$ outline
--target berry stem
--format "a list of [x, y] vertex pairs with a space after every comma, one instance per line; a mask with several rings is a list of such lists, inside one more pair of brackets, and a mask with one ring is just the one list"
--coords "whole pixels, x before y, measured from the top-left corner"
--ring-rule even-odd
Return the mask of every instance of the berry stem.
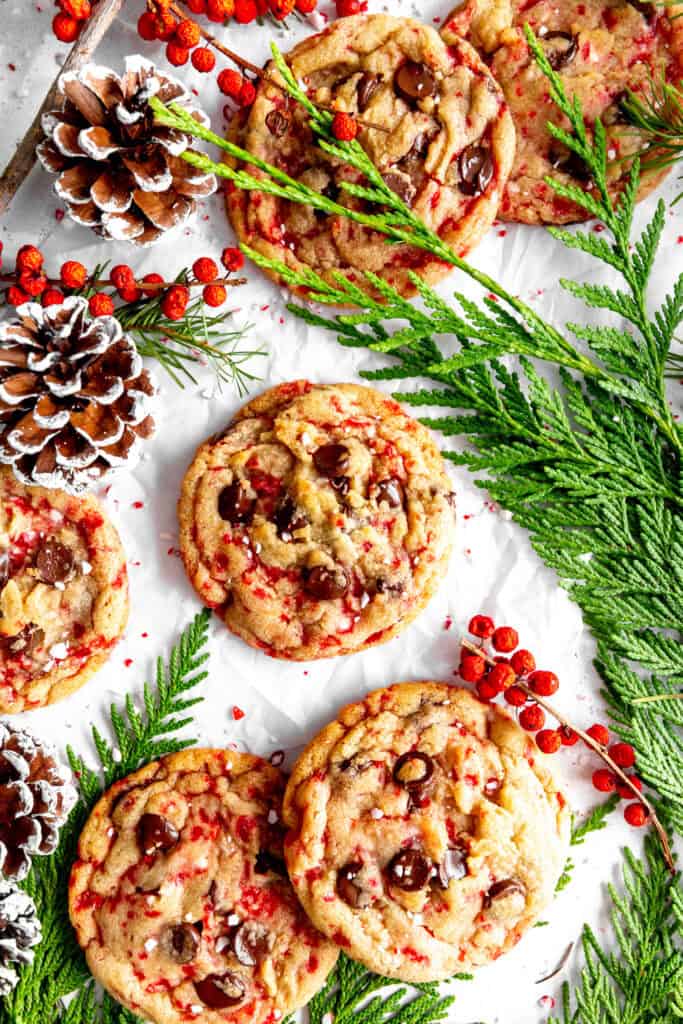
[[[637, 787], [623, 769], [619, 767], [602, 744], [598, 743], [591, 735], [576, 726], [544, 698], [539, 696], [518, 677], [515, 683], [531, 699], [551, 715], [562, 725], [574, 731], [586, 745], [596, 753], [600, 758], [634, 795], [635, 799], [646, 807], [663, 849], [664, 859], [671, 873], [675, 874], [675, 867], [667, 833], [659, 819], [652, 803]], [[488, 655], [486, 651], [465, 637], [461, 641], [461, 646], [470, 652], [483, 658], [492, 667], [497, 664], [493, 658]]]
[[[226, 287], [242, 286], [247, 283], [247, 279], [243, 277], [239, 278], [223, 277], [205, 282], [190, 280], [185, 281], [186, 287], [206, 287], [210, 285], [222, 285]], [[133, 280], [130, 286], [146, 291], [157, 291], [171, 287], [178, 282], [172, 281], [149, 282], [142, 280]], [[88, 278], [84, 284], [84, 288], [97, 288], [113, 286], [111, 280], [107, 278]], [[15, 283], [17, 272], [0, 273], [0, 282]], [[58, 278], [47, 278], [47, 287], [64, 288], [63, 282]]]

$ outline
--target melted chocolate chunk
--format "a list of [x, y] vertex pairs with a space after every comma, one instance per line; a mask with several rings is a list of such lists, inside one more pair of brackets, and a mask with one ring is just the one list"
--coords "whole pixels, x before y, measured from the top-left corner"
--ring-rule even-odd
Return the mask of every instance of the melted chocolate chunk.
[[648, 22], [654, 21], [658, 17], [657, 4], [649, 2], [644, 2], [644, 0], [627, 0], [630, 4], [632, 6], [636, 8]]
[[255, 858], [254, 871], [258, 874], [266, 874], [270, 872], [286, 877], [287, 874], [284, 860], [271, 852], [267, 850], [260, 850]]
[[340, 567], [332, 569], [322, 566], [318, 566], [306, 571], [304, 578], [304, 588], [307, 594], [316, 600], [331, 600], [343, 597], [349, 589], [349, 580], [345, 570]]
[[607, 107], [601, 116], [602, 124], [609, 126], [627, 124], [628, 118], [623, 107], [624, 102], [628, 99], [628, 90], [623, 90], [613, 98], [609, 107]]
[[371, 903], [371, 894], [358, 883], [357, 877], [363, 866], [361, 862], [350, 862], [340, 869], [337, 875], [336, 890], [341, 899], [354, 909], [363, 909]]
[[183, 964], [191, 962], [195, 957], [199, 949], [202, 934], [196, 926], [186, 923], [182, 923], [177, 925], [169, 927], [164, 933], [161, 940], [162, 949], [178, 963]]
[[382, 75], [369, 72], [365, 72], [361, 77], [357, 85], [357, 97], [358, 109], [361, 113], [365, 111], [382, 83]]
[[406, 205], [411, 206], [417, 193], [417, 190], [408, 175], [398, 172], [390, 172], [383, 174], [383, 179], [385, 183]]
[[138, 824], [138, 839], [139, 845], [144, 855], [152, 855], [160, 851], [167, 851], [175, 846], [179, 838], [179, 833], [172, 823], [160, 815], [152, 813], [146, 813], [141, 818]]
[[409, 751], [398, 758], [394, 767], [392, 775], [395, 782], [410, 792], [422, 790], [433, 778], [435, 767], [433, 759], [428, 755], [420, 751]]
[[432, 866], [425, 856], [415, 849], [407, 849], [401, 851], [394, 856], [387, 866], [386, 872], [389, 883], [397, 888], [407, 892], [414, 892], [425, 888], [432, 872]]
[[53, 538], [49, 538], [42, 545], [38, 551], [35, 564], [42, 582], [53, 584], [57, 582], [64, 582], [72, 571], [74, 563], [74, 558], [72, 550]]
[[278, 506], [274, 516], [274, 521], [278, 535], [283, 542], [291, 542], [293, 538], [293, 533], [298, 530], [304, 528], [308, 523], [307, 517], [303, 514], [298, 512], [296, 505], [290, 497], [286, 497], [282, 503]]
[[510, 878], [494, 883], [488, 891], [485, 897], [484, 903], [485, 907], [490, 907], [493, 902], [518, 894], [526, 898], [526, 888], [520, 880], [514, 878]]
[[375, 592], [378, 594], [384, 594], [400, 596], [405, 590], [404, 582], [400, 581], [394, 583], [382, 578], [378, 578], [375, 582]]
[[590, 170], [584, 161], [574, 152], [564, 147], [560, 148], [552, 148], [548, 155], [548, 160], [553, 168], [571, 176], [581, 182], [586, 183], [590, 182], [592, 178]]
[[288, 133], [290, 126], [290, 119], [281, 111], [277, 109], [272, 109], [267, 115], [265, 119], [266, 126], [272, 135], [277, 138], [281, 138]]
[[451, 880], [459, 880], [467, 876], [468, 872], [466, 853], [462, 848], [456, 847], [449, 847], [444, 855], [438, 867], [438, 872], [437, 876], [440, 888], [447, 889]]
[[233, 524], [249, 524], [253, 517], [255, 502], [248, 494], [243, 484], [239, 481], [235, 481], [223, 488], [218, 497], [218, 513], [222, 519]]
[[373, 489], [373, 495], [378, 504], [385, 501], [392, 508], [396, 508], [402, 506], [404, 499], [404, 493], [403, 488], [400, 482], [394, 478], [387, 478], [378, 482]]
[[313, 460], [316, 470], [323, 476], [330, 478], [334, 478], [342, 476], [347, 468], [349, 463], [349, 451], [344, 445], [338, 444], [327, 444], [318, 448], [313, 455]]
[[18, 655], [23, 655], [30, 656], [43, 645], [45, 638], [44, 630], [33, 623], [28, 623], [18, 634], [11, 636], [4, 636], [0, 637], [0, 648], [7, 656]]
[[425, 64], [408, 60], [398, 69], [394, 77], [394, 89], [397, 95], [411, 105], [425, 98], [433, 97], [437, 91], [437, 83], [433, 73]]
[[460, 175], [460, 191], [469, 196], [476, 196], [482, 194], [489, 185], [493, 177], [494, 169], [493, 160], [489, 149], [479, 145], [473, 144], [462, 151], [458, 159], [458, 167]]
[[3, 588], [8, 581], [10, 573], [9, 572], [9, 557], [7, 551], [2, 551], [0, 554], [0, 589]]
[[223, 1009], [235, 1006], [242, 1002], [246, 994], [246, 985], [244, 981], [238, 974], [228, 971], [221, 975], [215, 974], [209, 975], [200, 981], [193, 982], [198, 996], [205, 1005], [213, 1009]]
[[548, 32], [541, 36], [544, 51], [552, 69], [558, 71], [569, 65], [577, 55], [579, 46], [577, 36], [567, 32], [562, 31]]
[[234, 953], [238, 961], [245, 966], [254, 967], [267, 957], [272, 947], [272, 939], [267, 927], [255, 921], [245, 921], [237, 927], [232, 937], [232, 945]]

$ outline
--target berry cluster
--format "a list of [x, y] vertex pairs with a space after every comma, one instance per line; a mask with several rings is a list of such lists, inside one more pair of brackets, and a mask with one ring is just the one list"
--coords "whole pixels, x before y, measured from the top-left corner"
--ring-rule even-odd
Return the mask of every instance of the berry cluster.
[[90, 18], [92, 11], [91, 0], [56, 0], [56, 5], [59, 9], [52, 22], [53, 33], [60, 42], [73, 43], [80, 33], [82, 26]]
[[337, 15], [339, 17], [343, 17], [355, 15], [366, 12], [368, 8], [367, 0], [335, 0]]
[[[470, 620], [468, 630], [479, 642], [476, 646], [469, 642], [463, 643], [458, 673], [463, 680], [474, 685], [480, 700], [489, 703], [502, 695], [507, 704], [516, 709], [520, 726], [528, 732], [534, 733], [537, 746], [545, 754], [555, 754], [564, 746], [574, 746], [580, 738], [578, 733], [566, 724], [553, 728], [546, 727], [546, 712], [534, 698], [549, 698], [558, 691], [560, 683], [556, 673], [536, 668], [535, 655], [520, 646], [518, 632], [510, 626], [497, 627], [490, 617], [480, 614]], [[617, 767], [624, 771], [634, 767], [636, 758], [634, 748], [623, 742], [610, 743], [610, 732], [604, 725], [595, 724], [585, 731]], [[616, 793], [624, 799], [632, 799], [633, 791], [612, 769], [604, 767], [594, 771], [592, 778], [594, 788], [605, 793]], [[628, 805], [624, 811], [624, 818], [631, 825], [639, 827], [647, 822], [648, 814], [644, 804], [636, 802]], [[643, 790], [641, 780], [633, 774], [627, 777], [639, 791]]]
[[[4, 293], [5, 302], [16, 307], [32, 300], [40, 300], [43, 306], [60, 304], [68, 294], [80, 293], [87, 294], [91, 316], [113, 315], [115, 308], [115, 297], [126, 303], [140, 302], [144, 299], [159, 299], [161, 311], [170, 320], [182, 319], [189, 303], [191, 286], [202, 286], [202, 300], [209, 307], [219, 307], [227, 300], [227, 287], [220, 275], [218, 264], [209, 257], [201, 257], [194, 262], [191, 273], [184, 273], [185, 283], [167, 284], [161, 274], [149, 273], [138, 282], [131, 267], [125, 264], [116, 265], [111, 270], [108, 280], [97, 280], [79, 261], [69, 260], [62, 264], [57, 279], [48, 278], [44, 271], [44, 256], [36, 246], [28, 244], [21, 247], [16, 255], [14, 272], [0, 276], [9, 286]], [[222, 264], [229, 275], [243, 267], [244, 259], [240, 249], [226, 247], [222, 256]], [[102, 286], [111, 286], [112, 292], [101, 290]]]

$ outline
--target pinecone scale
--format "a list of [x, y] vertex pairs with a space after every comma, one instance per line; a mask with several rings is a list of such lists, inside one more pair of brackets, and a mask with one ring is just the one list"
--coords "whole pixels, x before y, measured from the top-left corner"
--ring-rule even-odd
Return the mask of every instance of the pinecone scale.
[[32, 899], [14, 884], [5, 880], [0, 880], [0, 998], [7, 995], [17, 986], [18, 976], [12, 964], [25, 965], [31, 963], [34, 957], [34, 947], [42, 940], [41, 925]]

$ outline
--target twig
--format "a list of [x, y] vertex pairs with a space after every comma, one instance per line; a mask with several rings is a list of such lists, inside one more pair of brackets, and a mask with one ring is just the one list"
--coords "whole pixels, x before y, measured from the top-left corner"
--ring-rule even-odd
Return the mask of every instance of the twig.
[[65, 72], [78, 70], [89, 61], [96, 48], [120, 11], [123, 0], [99, 0], [79, 37], [74, 44], [61, 70], [50, 87], [30, 127], [22, 139], [0, 178], [0, 215], [6, 211], [14, 196], [31, 170], [36, 159], [35, 151], [43, 136], [41, 116], [56, 105], [59, 89], [58, 85], [60, 76]]
[[[223, 277], [204, 282], [189, 280], [181, 283], [188, 287], [205, 287], [211, 285], [222, 285], [226, 287], [233, 287], [247, 284], [247, 279], [243, 277], [239, 278], [227, 278]], [[142, 280], [135, 280], [131, 283], [131, 287], [135, 287], [144, 291], [156, 291], [171, 287], [179, 283], [175, 281], [149, 282]], [[89, 279], [85, 283], [84, 287], [106, 287], [112, 285], [111, 279], [105, 278]], [[16, 274], [8, 273], [0, 273], [0, 282], [11, 283], [16, 282]], [[63, 287], [61, 279], [47, 278], [48, 286]]]
[[558, 964], [551, 972], [543, 977], [536, 980], [535, 984], [541, 984], [550, 980], [557, 976], [562, 970], [566, 964], [571, 954], [574, 947], [574, 942], [571, 942], [567, 947]]
[[[675, 867], [667, 833], [659, 819], [652, 803], [637, 787], [630, 778], [613, 760], [605, 747], [596, 741], [586, 732], [575, 726], [561, 713], [524, 683], [518, 676], [515, 683], [530, 698], [556, 719], [562, 725], [576, 733], [584, 743], [600, 757], [627, 788], [633, 792], [635, 798], [645, 806], [662, 845], [665, 862], [671, 873], [675, 873]], [[461, 646], [484, 659], [491, 666], [498, 664], [481, 647], [464, 638], [461, 641]]]

